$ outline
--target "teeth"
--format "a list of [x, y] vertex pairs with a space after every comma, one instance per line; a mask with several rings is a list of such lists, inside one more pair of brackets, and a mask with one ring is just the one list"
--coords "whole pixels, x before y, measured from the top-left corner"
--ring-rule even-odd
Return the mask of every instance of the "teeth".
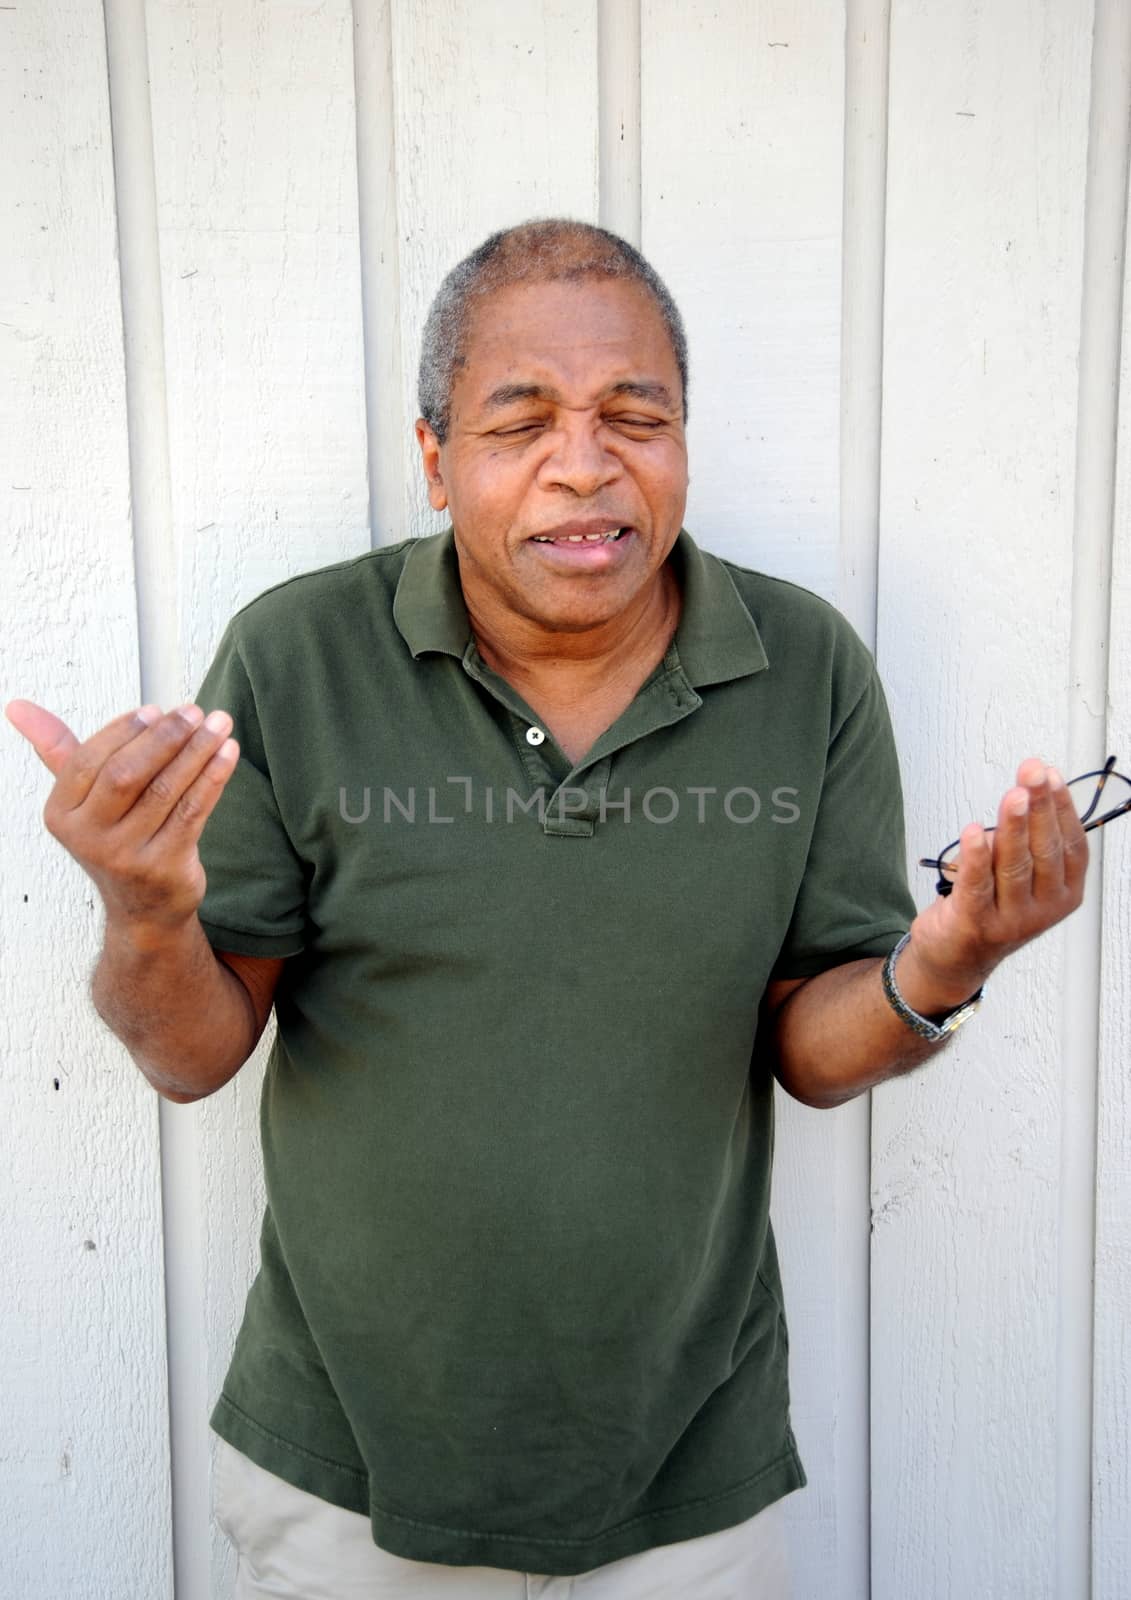
[[573, 535], [556, 537], [550, 536], [534, 536], [532, 542], [546, 543], [569, 542], [573, 543], [584, 542], [611, 542], [619, 539], [626, 530], [622, 527], [605, 534]]

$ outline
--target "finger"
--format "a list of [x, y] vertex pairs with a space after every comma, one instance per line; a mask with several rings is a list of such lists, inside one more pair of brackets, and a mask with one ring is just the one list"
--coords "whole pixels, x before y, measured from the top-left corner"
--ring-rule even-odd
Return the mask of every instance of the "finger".
[[237, 766], [239, 757], [239, 741], [229, 737], [206, 763], [197, 777], [184, 791], [149, 844], [148, 849], [175, 853], [195, 847], [205, 824]]
[[110, 752], [95, 772], [82, 804], [84, 824], [100, 829], [111, 829], [122, 820], [148, 785], [176, 756], [201, 726], [205, 714], [199, 706], [187, 704], [158, 718], [152, 725], [135, 730], [135, 735]]
[[1050, 790], [1062, 840], [1065, 888], [1073, 898], [1078, 898], [1082, 892], [1089, 856], [1089, 852], [1085, 829], [1079, 817], [1069, 789], [1061, 773], [1053, 766], [1048, 769]]
[[1018, 782], [1028, 790], [1028, 847], [1032, 862], [1031, 892], [1035, 899], [1044, 901], [1059, 900], [1064, 892], [1064, 854], [1061, 827], [1044, 763], [1035, 757], [1022, 762], [1018, 770]]
[[1033, 861], [1029, 846], [1029, 792], [1027, 787], [1019, 786], [1008, 790], [1000, 804], [993, 848], [993, 863], [996, 905], [1002, 910], [1012, 914], [1022, 912], [1031, 900], [1033, 885]]
[[970, 823], [960, 834], [957, 871], [950, 899], [952, 904], [959, 913], [968, 913], [978, 920], [993, 908], [995, 889], [990, 838], [980, 823]]
[[61, 814], [73, 810], [87, 798], [104, 763], [120, 749], [141, 734], [161, 716], [160, 707], [147, 705], [117, 717], [80, 744], [77, 739], [67, 750], [60, 765], [54, 768], [57, 780], [49, 800], [49, 806]]
[[233, 726], [233, 720], [225, 710], [213, 710], [203, 721], [188, 740], [164, 766], [155, 772], [115, 828], [115, 840], [136, 848], [144, 847], [161, 828], [210, 760], [218, 753]]
[[23, 699], [14, 699], [5, 705], [5, 714], [10, 722], [31, 744], [36, 754], [53, 775], [57, 775], [71, 750], [78, 746], [78, 740], [64, 722], [52, 713], [33, 702]]

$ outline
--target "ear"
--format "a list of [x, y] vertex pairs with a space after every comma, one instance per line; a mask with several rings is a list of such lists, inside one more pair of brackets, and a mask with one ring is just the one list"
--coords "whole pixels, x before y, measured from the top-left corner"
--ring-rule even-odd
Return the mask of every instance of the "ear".
[[441, 469], [441, 446], [431, 426], [422, 418], [417, 418], [415, 425], [415, 432], [421, 453], [423, 470], [427, 485], [430, 504], [435, 511], [443, 511], [448, 506], [448, 499]]

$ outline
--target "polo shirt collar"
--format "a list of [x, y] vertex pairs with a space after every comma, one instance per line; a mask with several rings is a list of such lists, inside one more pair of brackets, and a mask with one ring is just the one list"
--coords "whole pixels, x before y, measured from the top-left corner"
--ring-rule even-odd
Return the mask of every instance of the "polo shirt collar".
[[674, 642], [686, 678], [694, 688], [748, 676], [768, 666], [768, 659], [756, 623], [745, 605], [725, 564], [716, 556], [700, 549], [685, 529], [680, 531], [671, 556], [684, 600]]
[[458, 561], [451, 528], [439, 535], [412, 540], [397, 584], [393, 607], [394, 621], [414, 657], [430, 651], [439, 651], [462, 658], [471, 637], [471, 629], [460, 585]]
[[[683, 606], [674, 642], [682, 670], [692, 687], [732, 680], [761, 670], [769, 664], [757, 626], [742, 600], [723, 561], [700, 549], [685, 529], [680, 531], [671, 556], [683, 595]], [[415, 658], [431, 650], [463, 658], [472, 634], [460, 584], [458, 562], [451, 528], [438, 535], [413, 542], [397, 585], [393, 608], [395, 623]]]

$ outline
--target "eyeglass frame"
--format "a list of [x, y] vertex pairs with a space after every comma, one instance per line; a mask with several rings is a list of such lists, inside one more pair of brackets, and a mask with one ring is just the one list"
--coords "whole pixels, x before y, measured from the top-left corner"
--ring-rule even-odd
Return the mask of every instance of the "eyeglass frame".
[[[1080, 817], [1085, 833], [1100, 828], [1122, 815], [1131, 812], [1131, 792], [1125, 801], [1094, 820], [1089, 820], [1099, 802], [1108, 778], [1113, 776], [1131, 787], [1131, 778], [1114, 770], [1117, 756], [1110, 755], [1103, 768], [1082, 774], [1068, 781], [1068, 787], [1095, 777], [1098, 781], [1091, 802]], [[937, 871], [936, 891], [939, 896], [946, 897], [953, 892], [954, 882], [943, 875], [948, 853], [961, 843], [958, 837], [941, 851], [936, 858], [919, 858], [919, 866]], [[985, 833], [994, 832], [996, 825], [985, 827]]]

